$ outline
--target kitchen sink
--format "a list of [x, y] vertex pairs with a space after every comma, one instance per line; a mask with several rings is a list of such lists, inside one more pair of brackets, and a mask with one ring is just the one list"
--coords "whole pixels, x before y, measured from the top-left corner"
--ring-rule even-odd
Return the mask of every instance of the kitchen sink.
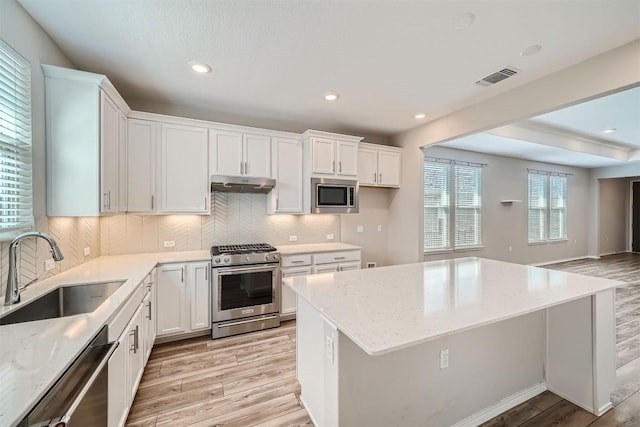
[[96, 309], [118, 289], [126, 281], [112, 281], [110, 282], [103, 282], [62, 286], [47, 293], [31, 301], [0, 319], [0, 325], [4, 325], [63, 317], [92, 312]]

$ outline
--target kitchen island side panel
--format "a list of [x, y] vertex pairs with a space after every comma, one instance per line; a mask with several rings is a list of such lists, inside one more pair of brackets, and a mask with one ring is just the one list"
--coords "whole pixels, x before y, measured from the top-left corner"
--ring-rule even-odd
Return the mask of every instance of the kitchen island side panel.
[[[546, 320], [543, 310], [512, 319], [437, 339], [401, 350], [377, 356], [370, 356], [343, 334], [339, 333], [338, 353], [339, 379], [339, 426], [404, 426], [427, 425], [434, 427], [452, 425], [522, 391], [544, 383], [544, 367]], [[440, 351], [444, 349], [449, 349], [449, 368], [440, 369]]]

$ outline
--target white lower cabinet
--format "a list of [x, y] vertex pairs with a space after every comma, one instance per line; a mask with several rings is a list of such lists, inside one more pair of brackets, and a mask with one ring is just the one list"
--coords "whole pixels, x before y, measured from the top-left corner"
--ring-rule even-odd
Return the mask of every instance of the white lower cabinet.
[[136, 311], [125, 331], [128, 338], [128, 344], [127, 348], [129, 353], [128, 374], [128, 385], [126, 390], [129, 394], [130, 402], [133, 402], [139, 383], [143, 373], [145, 363], [144, 358], [142, 340], [143, 318], [142, 313], [144, 305], [140, 305]]
[[[283, 255], [281, 258], [281, 271], [282, 279], [298, 276], [354, 270], [361, 268], [361, 249], [311, 254], [305, 254]], [[294, 292], [287, 287], [282, 286], [281, 291], [281, 309], [280, 311], [281, 319], [287, 320], [295, 317], [296, 311], [296, 296]]]
[[192, 263], [167, 264], [157, 267], [157, 336], [162, 337], [176, 335], [203, 330], [210, 328], [210, 299], [209, 295], [210, 289], [209, 285], [210, 265], [209, 261]]
[[126, 420], [130, 403], [130, 394], [125, 390], [128, 390], [129, 364], [128, 337], [128, 331], [126, 330], [118, 340], [118, 347], [112, 355], [108, 363], [108, 427], [115, 427], [123, 426]]

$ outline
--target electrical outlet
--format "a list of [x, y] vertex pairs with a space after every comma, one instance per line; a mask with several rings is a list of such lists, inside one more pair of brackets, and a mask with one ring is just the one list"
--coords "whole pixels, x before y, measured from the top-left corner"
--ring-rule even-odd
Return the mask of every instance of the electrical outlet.
[[366, 264], [366, 268], [372, 268], [376, 267], [376, 262], [374, 261], [372, 262], [367, 262]]
[[381, 232], [382, 230], [382, 225], [380, 224], [378, 224], [377, 229], [378, 232]]
[[297, 241], [297, 237], [296, 235], [293, 235], [289, 236], [289, 241], [294, 242], [292, 241]]
[[327, 234], [326, 237], [327, 240], [334, 240], [334, 234]]
[[361, 233], [365, 230], [364, 229], [363, 225], [358, 225], [357, 228], [357, 232], [359, 233]]
[[326, 338], [326, 355], [328, 360], [333, 364], [334, 362], [334, 342], [332, 338], [328, 336]]
[[166, 248], [175, 247], [175, 241], [164, 241], [164, 247]]
[[55, 262], [53, 259], [49, 259], [45, 261], [45, 271], [49, 271], [55, 268]]
[[90, 247], [85, 247], [84, 250], [84, 256], [89, 256], [91, 252], [90, 249]]
[[440, 351], [440, 369], [444, 369], [449, 367], [449, 351], [448, 349], [444, 349]]

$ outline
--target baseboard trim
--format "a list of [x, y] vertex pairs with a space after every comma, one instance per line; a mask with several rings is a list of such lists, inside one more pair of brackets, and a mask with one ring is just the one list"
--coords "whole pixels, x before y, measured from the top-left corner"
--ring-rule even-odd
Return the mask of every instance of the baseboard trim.
[[177, 341], [207, 335], [211, 336], [211, 329], [206, 329], [208, 330], [203, 330], [194, 332], [186, 333], [164, 336], [155, 339], [154, 345]]
[[502, 400], [494, 405], [477, 412], [453, 425], [452, 427], [475, 427], [499, 415], [547, 390], [546, 382], [542, 382], [514, 394]]
[[599, 258], [600, 257], [604, 256], [615, 255], [629, 252], [625, 250], [621, 251], [617, 251], [605, 253], [600, 254]]
[[314, 416], [309, 409], [305, 401], [304, 402], [304, 397], [301, 392], [300, 397], [300, 401], [303, 407], [306, 411], [314, 426], [318, 427], [322, 426], [319, 424]]

